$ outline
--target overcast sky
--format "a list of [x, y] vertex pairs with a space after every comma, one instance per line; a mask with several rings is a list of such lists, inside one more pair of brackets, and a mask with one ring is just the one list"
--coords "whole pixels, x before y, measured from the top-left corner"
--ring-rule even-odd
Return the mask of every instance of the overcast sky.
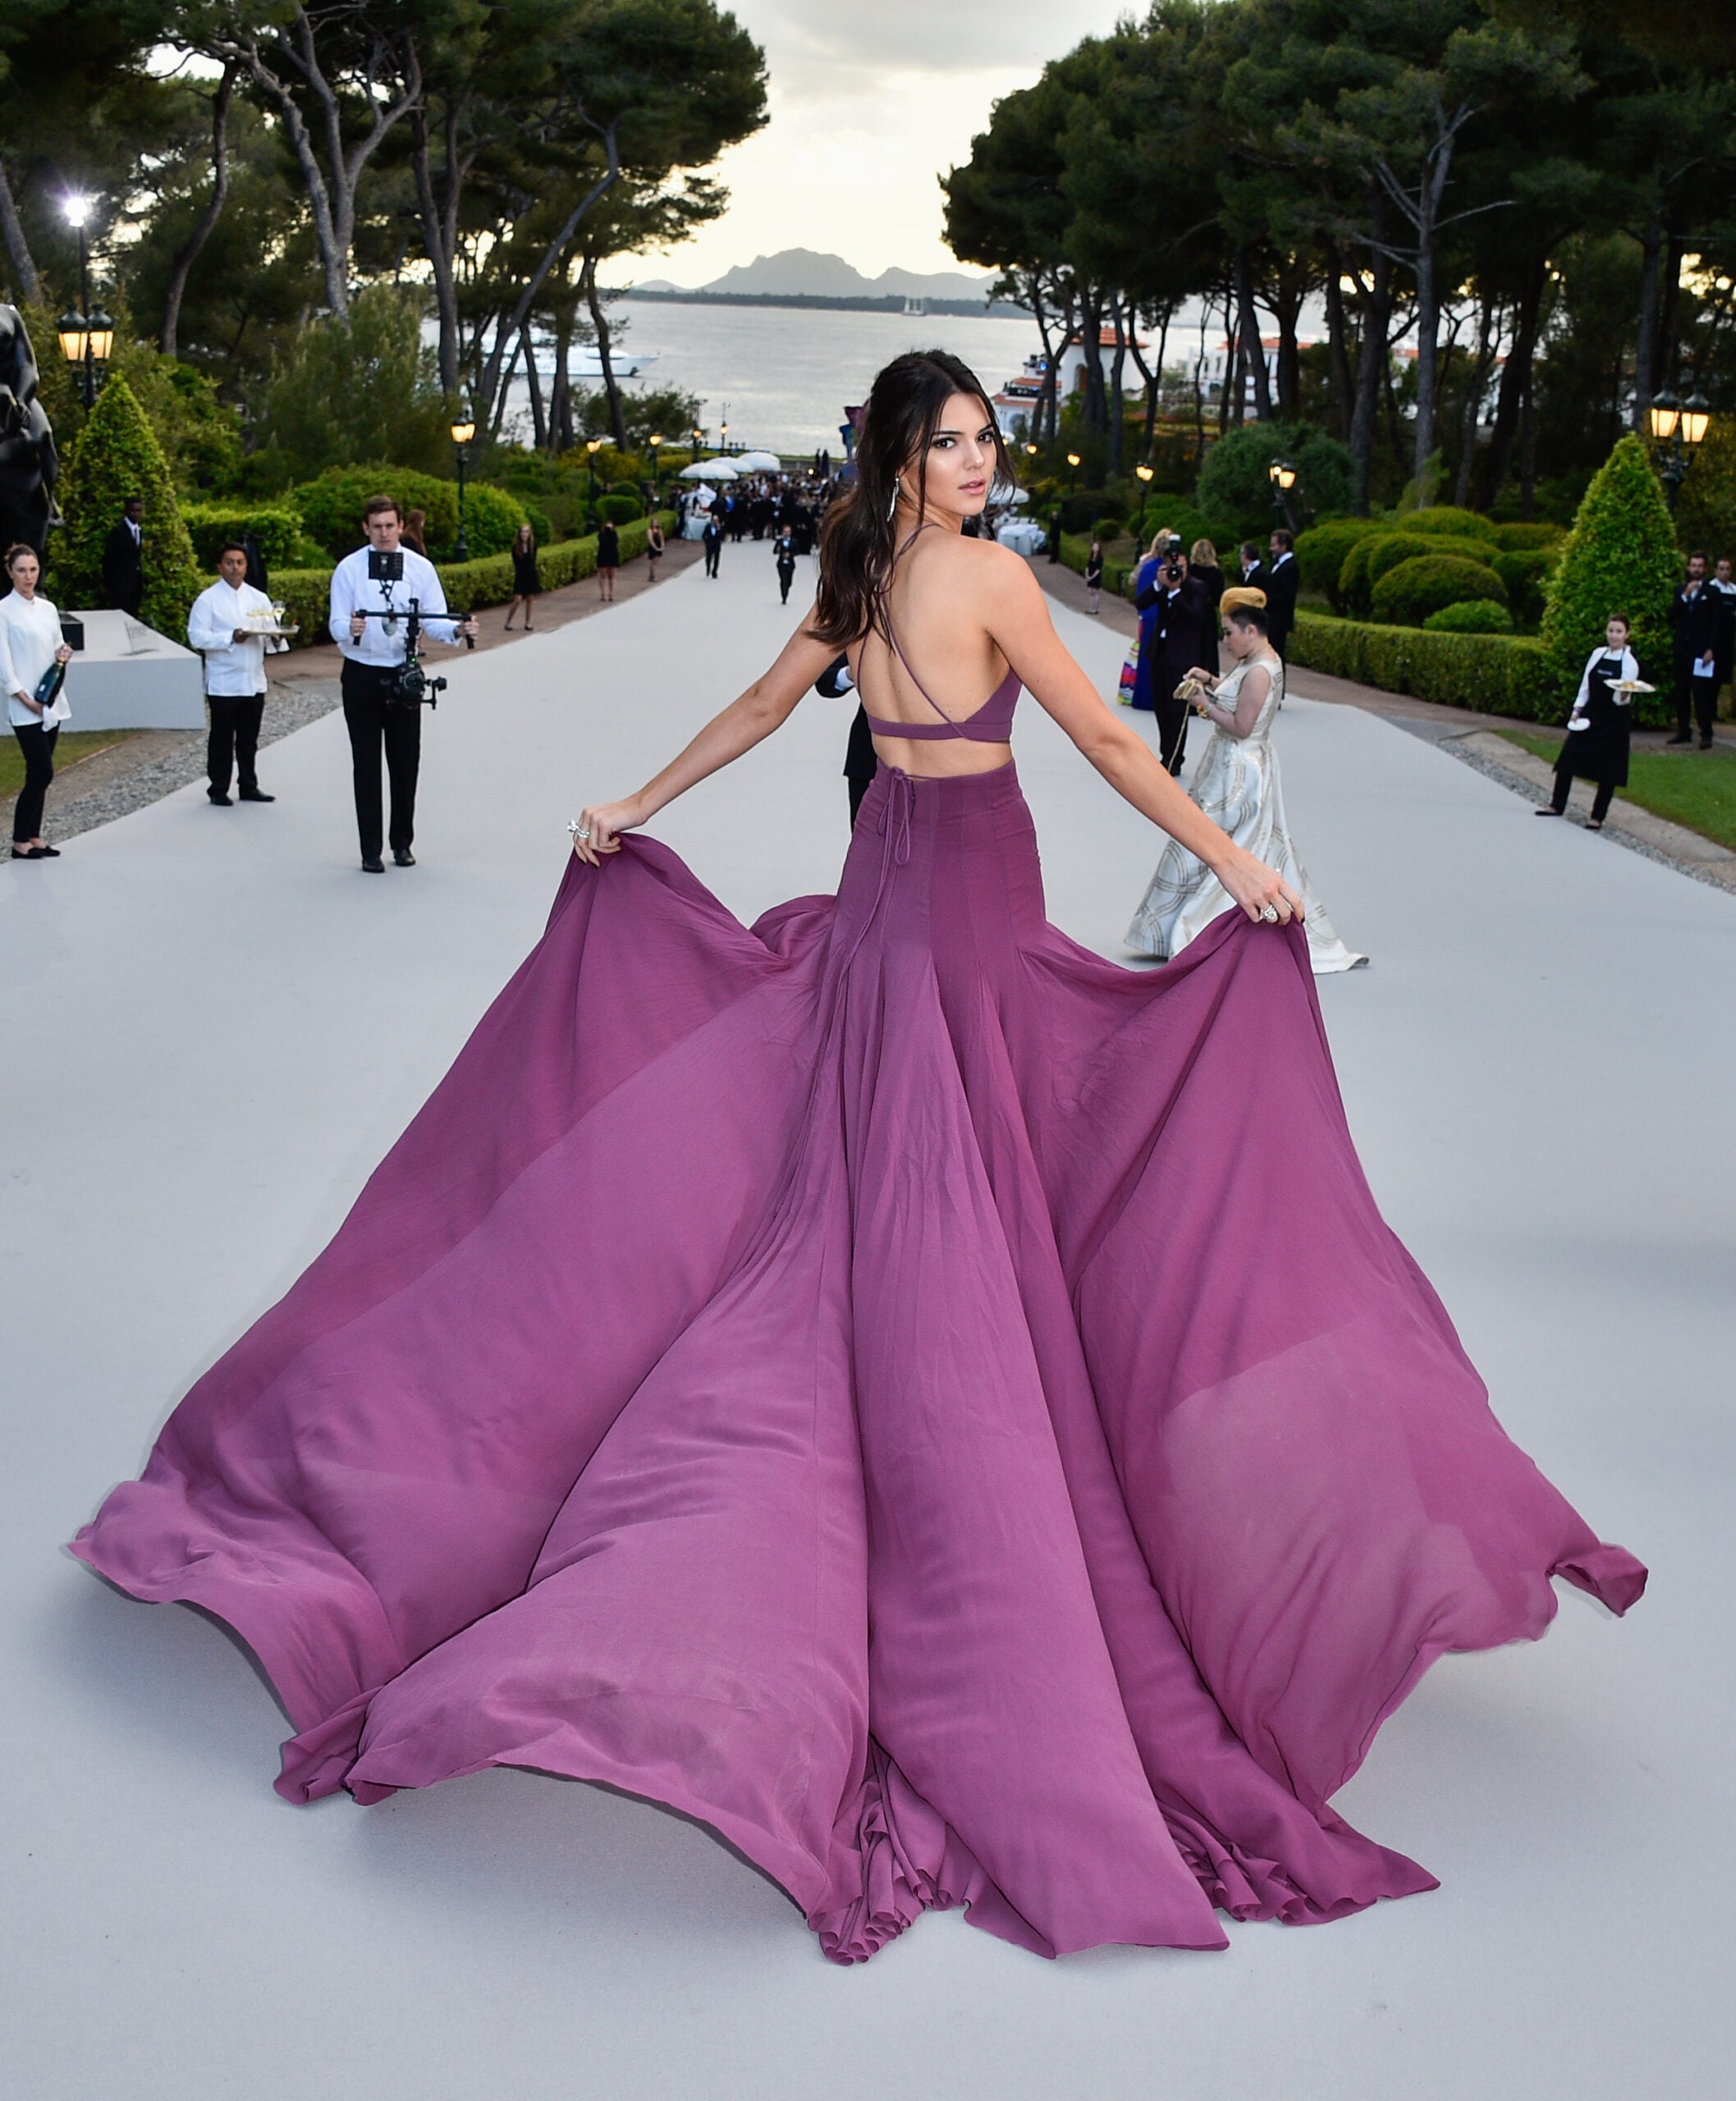
[[767, 53], [771, 121], [753, 139], [725, 156], [717, 171], [732, 194], [728, 214], [689, 243], [644, 261], [639, 274], [698, 285], [758, 255], [794, 246], [838, 254], [870, 277], [891, 266], [923, 271], [960, 268], [942, 243], [937, 174], [967, 158], [972, 135], [985, 127], [995, 98], [1034, 80], [1044, 63], [1132, 10], [1124, 0], [738, 0], [732, 11]]

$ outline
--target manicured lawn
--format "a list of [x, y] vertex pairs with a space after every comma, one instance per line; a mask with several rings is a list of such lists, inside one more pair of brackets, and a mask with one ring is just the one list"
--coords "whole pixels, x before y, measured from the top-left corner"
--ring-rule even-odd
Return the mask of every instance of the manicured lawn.
[[[1722, 745], [1707, 753], [1695, 748], [1665, 751], [1635, 749], [1631, 756], [1628, 785], [1617, 794], [1659, 816], [1690, 829], [1732, 850], [1736, 850], [1736, 753]], [[1554, 764], [1562, 741], [1562, 734], [1502, 730], [1501, 736]]]
[[[62, 734], [56, 746], [55, 762], [57, 776], [78, 761], [125, 742], [139, 732], [111, 730]], [[0, 796], [15, 796], [24, 783], [25, 773], [22, 752], [16, 738], [8, 732], [0, 747]]]

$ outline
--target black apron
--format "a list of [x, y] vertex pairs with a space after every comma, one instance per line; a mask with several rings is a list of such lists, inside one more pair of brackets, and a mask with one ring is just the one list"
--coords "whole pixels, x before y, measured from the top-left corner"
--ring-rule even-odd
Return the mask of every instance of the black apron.
[[1569, 732], [1557, 762], [1558, 771], [1611, 787], [1624, 786], [1628, 782], [1631, 706], [1621, 705], [1610, 690], [1611, 683], [1624, 676], [1621, 656], [1606, 652], [1592, 665], [1587, 679], [1587, 698], [1583, 708], [1574, 711], [1587, 718], [1587, 728]]

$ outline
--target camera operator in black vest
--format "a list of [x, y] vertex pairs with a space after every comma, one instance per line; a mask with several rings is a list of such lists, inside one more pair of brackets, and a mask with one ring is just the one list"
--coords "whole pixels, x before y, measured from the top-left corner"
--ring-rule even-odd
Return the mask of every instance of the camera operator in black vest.
[[355, 794], [363, 869], [382, 873], [382, 747], [391, 791], [390, 843], [396, 866], [410, 867], [423, 700], [433, 701], [445, 681], [428, 681], [415, 664], [415, 648], [422, 636], [451, 644], [474, 644], [475, 621], [448, 617], [443, 589], [432, 563], [402, 542], [403, 513], [396, 500], [385, 494], [368, 500], [362, 520], [369, 541], [337, 565], [331, 584], [330, 629], [342, 653], [341, 693], [353, 758]]

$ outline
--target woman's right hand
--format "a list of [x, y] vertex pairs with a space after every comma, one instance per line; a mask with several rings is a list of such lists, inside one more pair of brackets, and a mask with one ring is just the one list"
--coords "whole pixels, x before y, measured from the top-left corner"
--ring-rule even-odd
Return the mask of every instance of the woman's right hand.
[[1275, 871], [1230, 840], [1226, 856], [1213, 870], [1219, 881], [1251, 922], [1267, 921], [1268, 912], [1278, 925], [1305, 919], [1305, 909], [1300, 897]]
[[15, 689], [15, 697], [24, 704], [25, 707], [39, 716], [45, 713], [44, 705], [21, 689]]
[[641, 826], [646, 819], [635, 798], [587, 808], [581, 813], [574, 833], [573, 853], [592, 866], [600, 866], [602, 857], [620, 851], [620, 833]]

